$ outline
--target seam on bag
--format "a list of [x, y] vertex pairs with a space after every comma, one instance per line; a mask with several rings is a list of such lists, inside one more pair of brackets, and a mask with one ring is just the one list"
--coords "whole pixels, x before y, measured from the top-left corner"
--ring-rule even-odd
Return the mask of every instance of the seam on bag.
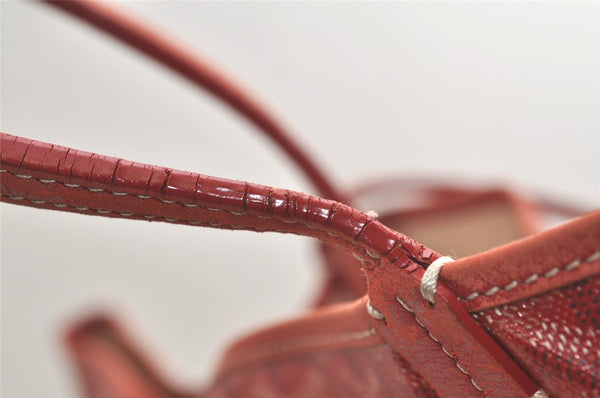
[[396, 299], [401, 306], [407, 311], [410, 312], [419, 326], [424, 329], [429, 337], [440, 346], [444, 354], [454, 361], [457, 368], [470, 379], [472, 385], [476, 389], [482, 393], [485, 398], [486, 396], [483, 390], [476, 382], [472, 376], [467, 370], [463, 368], [455, 357], [451, 355], [440, 341], [434, 336], [431, 333], [423, 323], [419, 320], [411, 307], [403, 300], [398, 296], [396, 296]]
[[[168, 205], [182, 205], [189, 208], [198, 208], [213, 212], [223, 212], [238, 217], [243, 216], [262, 219], [274, 219], [289, 224], [297, 224], [305, 226], [312, 229], [319, 229], [331, 236], [336, 238], [345, 239], [343, 236], [323, 229], [319, 226], [313, 226], [296, 220], [284, 219], [279, 219], [275, 217], [256, 216], [243, 212], [239, 212], [205, 206], [193, 203], [189, 203], [173, 200], [161, 199], [152, 195], [133, 194], [126, 192], [113, 191], [102, 188], [92, 188], [73, 183], [67, 183], [53, 179], [47, 179], [37, 178], [30, 175], [15, 173], [4, 169], [0, 169], [0, 173], [7, 173], [22, 179], [33, 179], [45, 184], [60, 184], [68, 188], [79, 188], [87, 190], [92, 193], [109, 193], [115, 196], [128, 196], [135, 197], [142, 200], [153, 199]], [[222, 223], [206, 223], [174, 218], [170, 218], [159, 216], [138, 214], [99, 209], [92, 209], [85, 206], [75, 206], [50, 202], [42, 200], [33, 200], [15, 196], [11, 197], [4, 194], [0, 196], [6, 196], [13, 200], [20, 200], [24, 199], [36, 204], [41, 204], [48, 203], [60, 208], [65, 207], [70, 207], [82, 211], [90, 210], [98, 212], [102, 214], [114, 213], [124, 216], [137, 216], [144, 217], [148, 219], [160, 218], [169, 221], [183, 221], [194, 225], [199, 224], [217, 224], [227, 226], [234, 228], [241, 228], [241, 226], [221, 224]], [[379, 257], [370, 256], [374, 258], [379, 259]], [[259, 228], [255, 230], [263, 230]]]
[[[310, 336], [302, 338], [294, 338], [254, 345], [246, 349], [241, 349], [238, 351], [231, 351], [235, 355], [233, 364], [227, 367], [226, 373], [235, 368], [249, 363], [260, 362], [269, 357], [276, 355], [287, 355], [291, 352], [296, 352], [296, 354], [305, 354], [309, 351], [330, 345], [358, 341], [367, 339], [377, 334], [377, 329], [373, 327], [367, 330], [343, 332], [335, 334]], [[334, 351], [349, 347], [340, 346], [333, 349]], [[386, 341], [381, 341], [378, 345], [385, 345]]]
[[6, 197], [15, 201], [21, 201], [23, 200], [28, 201], [34, 204], [48, 204], [53, 205], [58, 208], [70, 208], [79, 211], [94, 211], [102, 215], [109, 214], [117, 214], [126, 217], [142, 217], [149, 220], [161, 219], [170, 222], [184, 222], [193, 225], [203, 225], [217, 227], [219, 226], [230, 227], [234, 229], [246, 228], [251, 230], [264, 231], [265, 229], [254, 227], [246, 227], [217, 222], [206, 222], [161, 216], [155, 215], [134, 213], [132, 212], [121, 212], [112, 210], [91, 208], [86, 206], [77, 206], [50, 202], [42, 200], [34, 200], [18, 196], [9, 196], [4, 194], [0, 194], [1, 197]]
[[[0, 193], [0, 197], [6, 197], [14, 201], [20, 201], [25, 200], [37, 205], [42, 204], [49, 204], [59, 208], [70, 208], [80, 212], [93, 211], [102, 215], [115, 214], [126, 217], [139, 217], [148, 220], [163, 220], [167, 222], [178, 223], [186, 223], [195, 226], [220, 227], [227, 227], [233, 229], [242, 229], [259, 232], [264, 232], [269, 230], [265, 228], [239, 225], [217, 222], [207, 222], [170, 217], [147, 214], [142, 214], [130, 212], [125, 212], [103, 209], [97, 209], [84, 206], [77, 206], [59, 203], [54, 203], [42, 200], [34, 200], [19, 196], [11, 196]], [[328, 235], [337, 237], [347, 244], [360, 250], [365, 250], [361, 246], [342, 236], [331, 234], [326, 231]], [[373, 263], [375, 260], [370, 260], [366, 257], [362, 257], [355, 253], [353, 253], [362, 263]], [[273, 228], [272, 231], [278, 231], [277, 229]], [[250, 218], [255, 216], [247, 215]], [[287, 232], [284, 229], [279, 231]], [[302, 225], [300, 222], [295, 222]], [[322, 239], [318, 237], [316, 239]]]
[[[152, 195], [144, 195], [118, 191], [113, 191], [102, 188], [93, 188], [78, 184], [72, 183], [67, 183], [54, 179], [44, 179], [25, 174], [17, 173], [4, 169], [0, 169], [0, 173], [7, 173], [16, 177], [27, 180], [32, 179], [40, 182], [44, 184], [59, 184], [69, 188], [84, 189], [92, 193], [109, 193], [115, 196], [130, 196], [142, 200], [154, 199], [168, 205], [182, 205], [186, 207], [203, 209], [213, 212], [223, 212], [237, 217], [242, 216], [264, 220], [270, 218], [276, 221], [280, 221], [284, 223], [301, 225], [311, 229], [317, 229], [331, 237], [339, 239], [348, 244], [363, 251], [367, 250], [347, 237], [327, 230], [320, 225], [314, 226], [298, 220], [288, 219], [281, 219], [274, 217], [268, 217], [257, 215], [252, 215], [245, 212], [239, 212], [205, 206], [193, 203], [187, 203], [174, 200], [162, 199]], [[181, 222], [196, 226], [227, 227], [234, 229], [246, 229], [260, 232], [267, 231], [267, 228], [254, 227], [216, 222], [206, 222], [154, 215], [150, 214], [141, 214], [130, 212], [122, 212], [111, 210], [90, 208], [86, 206], [77, 206], [60, 203], [55, 203], [43, 200], [34, 200], [19, 196], [12, 196], [0, 193], [0, 195], [16, 201], [25, 200], [37, 205], [42, 204], [50, 204], [58, 208], [70, 208], [80, 211], [93, 211], [103, 215], [108, 214], [114, 214], [126, 217], [140, 217], [149, 220], [164, 220], [168, 222]], [[368, 256], [359, 256], [355, 253], [352, 253], [362, 262], [370, 263], [373, 262], [377, 264], [381, 258], [373, 252], [369, 251]], [[409, 258], [413, 257], [410, 253], [406, 253]]]
[[480, 292], [474, 292], [464, 297], [458, 297], [459, 300], [469, 301], [481, 296], [485, 296], [490, 297], [501, 291], [509, 291], [520, 285], [527, 285], [536, 281], [540, 278], [550, 279], [562, 272], [568, 272], [573, 270], [583, 264], [587, 264], [600, 259], [600, 251], [598, 251], [585, 258], [577, 259], [561, 267], [555, 267], [548, 271], [540, 274], [535, 273], [520, 281], [515, 280], [502, 287], [494, 286], [486, 291]]

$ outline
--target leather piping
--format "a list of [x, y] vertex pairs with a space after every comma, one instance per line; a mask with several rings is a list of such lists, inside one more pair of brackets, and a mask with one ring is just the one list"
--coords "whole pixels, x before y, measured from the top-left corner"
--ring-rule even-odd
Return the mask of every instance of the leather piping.
[[502, 287], [494, 286], [485, 291], [474, 292], [465, 297], [459, 297], [460, 300], [470, 301], [482, 295], [490, 297], [494, 295], [502, 290], [509, 291], [520, 285], [527, 285], [533, 283], [539, 279], [537, 278], [551, 278], [556, 276], [561, 272], [568, 272], [573, 270], [583, 264], [587, 264], [592, 263], [599, 259], [600, 259], [600, 250], [586, 257], [573, 260], [561, 267], [555, 267], [548, 271], [542, 274], [534, 273], [524, 279], [519, 281], [515, 280]]

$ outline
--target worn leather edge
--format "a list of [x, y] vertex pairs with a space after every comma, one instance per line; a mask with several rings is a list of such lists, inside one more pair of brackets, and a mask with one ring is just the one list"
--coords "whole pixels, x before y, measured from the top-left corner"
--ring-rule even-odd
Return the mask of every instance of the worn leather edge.
[[[475, 312], [507, 304], [543, 293], [600, 273], [600, 211], [596, 211], [568, 223], [541, 233], [483, 253], [458, 260], [444, 267], [439, 277], [459, 298], [468, 311]], [[481, 276], [484, 269], [485, 275]]]

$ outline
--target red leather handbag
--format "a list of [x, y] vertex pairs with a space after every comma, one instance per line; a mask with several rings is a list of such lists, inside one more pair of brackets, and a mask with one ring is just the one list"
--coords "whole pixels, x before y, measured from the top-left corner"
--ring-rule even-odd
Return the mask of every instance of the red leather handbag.
[[[532, 203], [502, 190], [478, 190], [423, 183], [413, 189], [424, 198], [416, 207], [383, 209], [379, 213], [359, 211], [350, 205], [389, 194], [390, 190], [410, 191], [410, 180], [370, 185], [353, 193], [341, 193], [263, 108], [205, 63], [157, 35], [152, 30], [101, 3], [76, 1], [51, 3], [114, 36], [223, 100], [271, 137], [298, 164], [314, 184], [320, 196], [128, 161], [9, 135], [1, 134], [1, 200], [6, 203], [85, 214], [237, 230], [270, 231], [308, 236], [321, 240], [328, 277], [315, 309], [304, 316], [250, 335], [229, 348], [211, 385], [203, 392], [183, 392], [171, 386], [118, 324], [108, 318], [94, 318], [81, 323], [68, 333], [68, 344], [90, 398], [240, 397], [304, 396], [311, 397], [600, 397], [600, 211], [591, 212], [557, 227], [487, 250], [515, 236], [536, 233], [535, 220], [540, 212], [571, 216], [578, 211], [549, 202]], [[448, 258], [395, 230], [408, 231], [442, 252], [456, 251], [460, 258]], [[480, 234], [487, 222], [495, 233], [484, 240]], [[472, 232], [461, 233], [468, 224]]]

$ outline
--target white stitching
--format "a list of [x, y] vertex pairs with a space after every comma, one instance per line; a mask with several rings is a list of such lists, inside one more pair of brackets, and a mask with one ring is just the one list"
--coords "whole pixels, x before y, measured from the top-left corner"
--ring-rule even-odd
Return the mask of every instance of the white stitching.
[[[127, 212], [121, 212], [104, 209], [92, 209], [87, 207], [75, 206], [59, 203], [51, 203], [44, 201], [33, 200], [18, 196], [6, 196], [10, 199], [16, 201], [25, 200], [37, 204], [49, 203], [58, 208], [72, 208], [81, 211], [94, 211], [100, 214], [108, 214], [112, 213], [121, 215], [127, 217], [133, 216], [142, 217], [146, 219], [163, 219], [169, 222], [184, 222], [193, 225], [209, 225], [215, 227], [229, 227], [235, 229], [247, 228], [252, 230], [265, 231], [265, 228], [255, 227], [245, 227], [242, 225], [231, 225], [218, 222], [205, 222], [194, 220], [189, 220], [153, 215], [146, 215]], [[212, 209], [216, 211], [227, 211], [222, 209]], [[360, 258], [364, 261], [366, 259]], [[5, 196], [7, 195], [0, 195], [1, 196]]]
[[570, 271], [576, 268], [580, 265], [593, 262], [594, 261], [600, 259], [600, 251], [596, 251], [596, 252], [584, 259], [578, 259], [562, 267], [555, 267], [541, 275], [534, 273], [522, 281], [514, 281], [503, 287], [495, 286], [488, 290], [482, 293], [480, 292], [474, 292], [465, 297], [459, 297], [459, 300], [463, 300], [467, 301], [472, 300], [482, 295], [491, 296], [502, 290], [506, 291], [510, 291], [520, 284], [531, 284], [541, 277], [546, 278], [551, 278], [562, 272]]
[[[178, 204], [190, 207], [200, 207], [207, 210], [215, 212], [225, 212], [234, 216], [249, 215], [246, 213], [229, 211], [224, 209], [207, 207], [194, 204], [188, 204], [171, 200], [162, 199], [148, 195], [137, 195], [124, 192], [116, 192], [100, 188], [92, 188], [83, 186], [76, 184], [66, 183], [52, 179], [42, 179], [28, 175], [18, 174], [4, 169], [0, 169], [4, 172], [26, 179], [32, 178], [45, 184], [58, 183], [69, 188], [78, 188], [85, 189], [93, 193], [103, 192], [110, 193], [116, 196], [125, 196], [130, 195], [142, 199], [148, 199], [152, 198], [167, 204]], [[352, 242], [347, 238], [330, 232], [323, 229], [319, 226], [314, 226], [294, 220], [286, 219], [274, 219], [277, 221], [290, 224], [299, 224], [311, 229], [317, 229], [328, 234], [328, 235], [345, 241], [360, 249], [367, 250]], [[218, 223], [210, 223], [209, 221], [208, 225], [213, 226], [225, 226], [236, 229], [244, 227], [239, 225], [229, 225]], [[171, 221], [165, 217], [150, 215], [130, 214], [133, 216], [139, 216], [147, 219], [160, 218]], [[91, 210], [103, 214], [111, 213], [113, 211], [101, 209], [90, 209], [86, 208], [86, 210]], [[70, 207], [80, 211], [83, 208], [73, 206], [51, 203], [57, 207]], [[378, 255], [369, 251], [366, 255], [376, 260], [381, 259]], [[360, 257], [356, 255], [356, 257], [359, 257], [361, 262], [370, 262], [366, 257]], [[23, 197], [9, 197], [14, 200], [20, 200], [24, 199]], [[268, 217], [262, 216], [255, 216], [262, 219], [268, 219]], [[189, 220], [182, 219], [178, 221], [189, 223]], [[113, 213], [121, 214], [118, 211]], [[26, 199], [27, 200], [33, 203], [30, 199]], [[256, 229], [260, 231], [265, 229]]]
[[483, 393], [483, 389], [478, 385], [470, 374], [461, 366], [456, 358], [450, 354], [440, 341], [430, 333], [428, 329], [424, 325], [417, 317], [412, 308], [403, 300], [398, 296], [396, 296], [396, 299], [400, 305], [401, 304], [403, 308], [412, 314], [415, 320], [427, 333], [430, 338], [435, 342], [439, 344], [443, 352], [450, 358], [454, 361], [457, 368], [463, 373], [468, 376], [473, 386], [478, 390]]
[[379, 259], [380, 257], [376, 254], [368, 249], [365, 250], [367, 255], [375, 259]]
[[[179, 204], [191, 208], [203, 207], [201, 208], [214, 212], [224, 212], [236, 216], [243, 216], [247, 213], [230, 211], [218, 208], [204, 207], [197, 204], [178, 202], [174, 200], [161, 199], [150, 195], [136, 195], [125, 192], [116, 192], [100, 188], [93, 188], [82, 186], [78, 184], [66, 183], [51, 179], [39, 179], [29, 175], [21, 174], [17, 174], [4, 169], [0, 169], [0, 172], [4, 173], [5, 172], [24, 179], [28, 179], [32, 178], [46, 184], [57, 183], [61, 184], [69, 188], [78, 188], [85, 189], [93, 193], [105, 192], [110, 193], [116, 196], [126, 196], [131, 195], [143, 200], [152, 198], [160, 201], [166, 204]], [[299, 224], [299, 221], [282, 219], [282, 222], [290, 224]], [[38, 202], [28, 199], [26, 199], [35, 204], [40, 204], [47, 203], [44, 201]], [[8, 197], [14, 200], [20, 200], [25, 199], [22, 197]], [[261, 219], [269, 219], [272, 217], [264, 216], [256, 216]], [[342, 236], [327, 232], [331, 236], [340, 238]], [[306, 225], [308, 228], [319, 229], [319, 227], [317, 227]], [[61, 204], [53, 204], [57, 207], [66, 207]], [[80, 211], [81, 207], [70, 206]], [[155, 218], [156, 216], [143, 216], [146, 218]]]
[[[217, 222], [205, 222], [194, 220], [189, 220], [153, 215], [145, 215], [129, 212], [122, 212], [104, 209], [94, 209], [87, 207], [75, 206], [59, 203], [52, 203], [44, 201], [36, 201], [18, 196], [7, 196], [11, 200], [19, 201], [24, 200], [37, 204], [47, 203], [59, 208], [72, 208], [81, 211], [94, 211], [101, 214], [108, 214], [112, 213], [127, 217], [133, 216], [146, 218], [147, 219], [163, 219], [169, 222], [184, 222], [193, 225], [199, 225], [222, 226], [234, 228], [243, 228], [243, 226], [237, 225], [230, 225]], [[260, 231], [265, 230], [257, 227], [256, 230]], [[246, 227], [249, 229], [253, 230], [253, 227]], [[0, 196], [6, 196], [6, 195], [0, 194]]]
[[379, 320], [383, 320], [386, 318], [385, 317], [381, 312], [371, 305], [370, 301], [368, 299], [366, 303], [367, 312], [369, 315], [375, 319]]

